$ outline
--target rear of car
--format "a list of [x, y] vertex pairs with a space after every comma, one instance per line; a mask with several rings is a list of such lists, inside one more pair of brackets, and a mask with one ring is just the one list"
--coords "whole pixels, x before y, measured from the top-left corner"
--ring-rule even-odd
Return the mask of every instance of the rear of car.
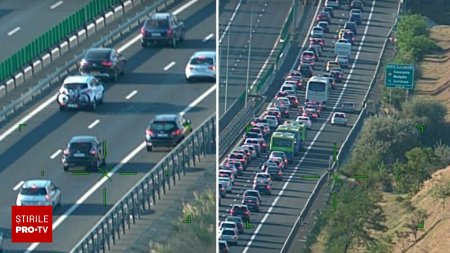
[[183, 21], [179, 21], [175, 15], [168, 13], [155, 13], [150, 17], [146, 20], [141, 30], [141, 43], [142, 47], [146, 47], [152, 44], [156, 44], [161, 43], [169, 44], [174, 48], [178, 42], [184, 40], [184, 36], [185, 30]]
[[69, 142], [66, 148], [63, 152], [62, 160], [64, 171], [68, 171], [70, 167], [81, 166], [86, 166], [95, 170], [96, 172], [100, 166], [105, 164], [105, 160], [102, 147], [96, 137], [92, 136], [74, 136]]
[[282, 169], [280, 167], [276, 166], [269, 166], [266, 171], [270, 174], [273, 180], [277, 181], [281, 181], [283, 180], [282, 173]]
[[313, 70], [311, 65], [306, 63], [302, 63], [304, 64], [301, 64], [300, 69], [300, 73], [301, 71], [302, 75], [308, 78], [312, 77], [313, 75]]
[[353, 22], [357, 24], [357, 25], [361, 25], [362, 23], [362, 19], [361, 15], [353, 14], [351, 16], [350, 14], [349, 21], [349, 22]]
[[240, 218], [244, 221], [250, 221], [250, 210], [249, 210], [247, 205], [241, 205], [235, 204], [231, 207], [230, 211], [230, 215], [235, 216], [242, 217]]
[[174, 147], [184, 139], [186, 135], [190, 133], [192, 130], [191, 124], [189, 120], [186, 120], [180, 116], [173, 114], [163, 114], [161, 115], [156, 115], [149, 124], [146, 130], [146, 134], [145, 138], [147, 151], [152, 151], [156, 147]]
[[17, 197], [16, 204], [18, 206], [52, 206], [51, 199], [49, 196], [46, 182], [39, 180], [30, 180], [23, 184]]
[[239, 238], [237, 233], [236, 230], [229, 228], [224, 228], [220, 233], [220, 239], [223, 240], [228, 241], [226, 242], [234, 245], [236, 245], [238, 244], [238, 240]]
[[230, 251], [227, 241], [221, 240], [217, 241], [219, 242], [219, 252], [222, 253], [230, 253]]
[[125, 58], [115, 50], [111, 48], [90, 48], [85, 54], [80, 62], [79, 72], [82, 74], [89, 74], [101, 78], [107, 78], [113, 81], [117, 80], [119, 74], [124, 74], [124, 71], [126, 63]]
[[61, 111], [68, 109], [80, 109], [84, 108], [89, 109], [95, 111], [97, 107], [97, 103], [102, 103], [104, 94], [104, 87], [95, 77], [91, 76], [84, 76], [78, 75], [76, 76], [70, 76], [66, 77], [63, 83], [58, 92], [57, 98], [57, 102]]
[[242, 204], [247, 205], [250, 210], [257, 212], [259, 212], [260, 208], [259, 201], [257, 197], [251, 196], [244, 196], [242, 200]]
[[332, 117], [331, 121], [331, 125], [342, 125], [346, 126], [347, 125], [347, 121], [346, 114], [342, 112], [335, 112]]
[[207, 79], [213, 80], [215, 83], [216, 77], [216, 52], [212, 51], [202, 51], [194, 53], [190, 58], [186, 66], [185, 71], [185, 76], [186, 80], [190, 82], [194, 80], [198, 80]]
[[325, 5], [327, 7], [331, 7], [335, 9], [338, 9], [340, 4], [339, 1], [340, 0], [326, 0]]

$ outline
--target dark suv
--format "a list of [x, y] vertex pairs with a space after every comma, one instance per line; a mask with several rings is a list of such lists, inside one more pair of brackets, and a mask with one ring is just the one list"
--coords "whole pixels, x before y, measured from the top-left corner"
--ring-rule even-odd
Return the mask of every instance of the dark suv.
[[97, 137], [93, 136], [76, 136], [72, 137], [63, 153], [62, 162], [64, 167], [64, 171], [68, 171], [70, 167], [79, 166], [86, 166], [91, 168], [95, 171], [98, 171], [99, 167], [105, 164], [105, 151], [103, 148], [104, 144], [99, 141]]
[[82, 74], [89, 74], [101, 78], [107, 78], [113, 81], [117, 81], [119, 74], [123, 75], [125, 72], [126, 64], [126, 60], [124, 56], [112, 48], [90, 48], [85, 54], [80, 62], [79, 72]]
[[247, 205], [233, 204], [233, 205], [230, 210], [230, 215], [235, 216], [241, 217], [243, 221], [250, 221], [250, 213], [249, 209]]
[[146, 147], [147, 151], [152, 151], [154, 147], [174, 147], [183, 140], [186, 136], [192, 132], [191, 121], [186, 119], [180, 114], [162, 114], [160, 115], [156, 115], [150, 122], [146, 130]]
[[141, 30], [142, 37], [141, 42], [142, 47], [145, 47], [151, 44], [155, 44], [161, 42], [169, 43], [172, 47], [176, 47], [177, 42], [184, 40], [185, 34], [185, 30], [184, 23], [177, 18], [174, 14], [170, 13], [154, 13], [150, 18], [146, 20]]

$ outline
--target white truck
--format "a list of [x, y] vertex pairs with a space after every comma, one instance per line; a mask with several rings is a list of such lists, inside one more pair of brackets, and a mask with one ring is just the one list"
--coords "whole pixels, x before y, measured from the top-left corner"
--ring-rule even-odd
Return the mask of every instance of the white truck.
[[347, 56], [349, 59], [350, 61], [351, 57], [351, 51], [352, 45], [345, 40], [338, 40], [335, 44], [335, 49], [334, 51], [336, 56]]

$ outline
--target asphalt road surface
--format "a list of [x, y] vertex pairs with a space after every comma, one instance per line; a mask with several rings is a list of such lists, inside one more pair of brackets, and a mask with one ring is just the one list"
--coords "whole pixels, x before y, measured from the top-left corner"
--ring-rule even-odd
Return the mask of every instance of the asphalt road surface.
[[[233, 252], [279, 252], [283, 245], [293, 225], [304, 206], [318, 179], [304, 179], [305, 175], [319, 176], [326, 171], [329, 166], [329, 159], [333, 154], [334, 142], [338, 149], [348, 134], [358, 115], [348, 115], [348, 126], [331, 126], [329, 119], [331, 108], [322, 114], [317, 122], [313, 123], [312, 130], [308, 131], [306, 145], [307, 149], [293, 160], [283, 174], [284, 180], [280, 182], [274, 182], [272, 196], [264, 196], [260, 213], [251, 212], [251, 228], [246, 230], [244, 234], [240, 236], [239, 246], [232, 246]], [[331, 92], [328, 102], [329, 106], [339, 105], [344, 101], [351, 101], [360, 105], [371, 81], [381, 49], [387, 34], [394, 22], [398, 0], [386, 0], [375, 2], [371, 11], [371, 2], [366, 4], [366, 10], [363, 14], [363, 24], [359, 26], [355, 44], [352, 49], [354, 64], [351, 68], [344, 71], [346, 79], [343, 83], [337, 84], [337, 88]], [[259, 158], [252, 161], [246, 172], [237, 181], [234, 187], [234, 192], [222, 201], [219, 212], [220, 219], [224, 219], [228, 215], [231, 204], [240, 203], [243, 191], [251, 188], [254, 174], [259, 171], [260, 165], [267, 159]], [[347, 19], [348, 11], [337, 10], [332, 21], [330, 32], [325, 35], [326, 46], [324, 54], [319, 58], [315, 73], [317, 75], [323, 72], [323, 66], [327, 60], [333, 60], [333, 47], [337, 32]], [[284, 64], [273, 83], [281, 86], [283, 75], [293, 68], [298, 68], [297, 57], [306, 36], [301, 36], [299, 45], [293, 46], [289, 52]], [[299, 97], [300, 102], [304, 103], [304, 92], [300, 92]], [[291, 120], [297, 115], [296, 109], [291, 110]], [[301, 245], [291, 249], [292, 252], [300, 252]], [[304, 27], [309, 27], [310, 21], [305, 23]]]
[[[27, 122], [27, 126], [21, 132], [15, 131], [0, 139], [0, 182], [3, 192], [0, 198], [0, 230], [6, 234], [5, 252], [24, 252], [27, 248], [36, 252], [68, 252], [114, 204], [119, 199], [151, 168], [167, 154], [168, 150], [164, 149], [150, 153], [146, 152], [143, 144], [145, 131], [148, 122], [155, 114], [184, 112], [187, 118], [191, 119], [194, 127], [201, 123], [215, 111], [215, 87], [213, 83], [187, 83], [184, 78], [184, 69], [189, 57], [196, 51], [206, 49], [215, 50], [215, 41], [211, 34], [215, 35], [215, 2], [211, 0], [185, 0], [172, 9], [185, 23], [187, 29], [186, 40], [174, 49], [169, 47], [142, 48], [138, 40], [134, 43], [115, 45], [128, 59], [128, 72], [115, 83], [105, 83], [106, 92], [104, 104], [98, 107], [97, 112], [60, 112], [56, 102], [52, 102]], [[30, 249], [30, 244], [12, 244], [10, 240], [11, 216], [10, 206], [15, 204], [17, 192], [12, 189], [22, 181], [35, 178], [51, 179], [62, 191], [62, 206], [55, 209], [54, 220], [53, 242], [49, 244], [34, 244]], [[109, 169], [119, 164], [123, 165], [120, 171], [137, 171], [137, 175], [126, 176], [114, 174], [103, 184], [99, 186], [99, 179], [103, 177], [102, 173], [94, 173], [82, 176], [63, 171], [60, 161], [61, 151], [71, 137], [80, 134], [94, 135], [107, 142], [107, 164]], [[11, 127], [16, 127], [17, 121], [36, 108], [31, 108], [0, 130], [1, 134]], [[139, 34], [136, 28], [136, 32], [124, 41], [130, 41]], [[106, 206], [103, 200], [103, 188], [107, 191]], [[49, 94], [42, 102], [52, 98]], [[67, 213], [70, 208], [73, 212]]]
[[[253, 83], [261, 68], [268, 57], [278, 37], [292, 2], [291, 0], [280, 0], [274, 1], [264, 0], [260, 1], [252, 0], [229, 0], [220, 5], [219, 14], [219, 33], [221, 41], [220, 54], [220, 77], [219, 100], [219, 116], [225, 112], [225, 98], [227, 110], [231, 106], [236, 99], [241, 96], [245, 89], [247, 78], [247, 72], [250, 30], [251, 21], [253, 17], [253, 31], [250, 56], [249, 85]], [[227, 61], [228, 54], [228, 85], [226, 85]]]
[[4, 0], [0, 2], [0, 31], [0, 44], [2, 48], [0, 51], [0, 61], [3, 61], [15, 53], [41, 35], [89, 3], [89, 0], [41, 0], [37, 1], [21, 0]]

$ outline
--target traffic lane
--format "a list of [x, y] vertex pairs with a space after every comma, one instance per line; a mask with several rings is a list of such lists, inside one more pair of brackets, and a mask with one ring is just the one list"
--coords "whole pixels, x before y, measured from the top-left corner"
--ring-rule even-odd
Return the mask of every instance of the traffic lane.
[[[60, 22], [80, 9], [87, 4], [90, 0], [64, 1], [59, 5], [54, 5], [60, 1], [58, 0], [49, 0], [34, 2], [31, 5], [29, 1], [23, 0], [9, 0], [1, 2], [0, 6], [0, 13], [3, 11], [4, 15], [0, 15], [0, 20], [3, 24], [0, 28], [0, 44], [2, 45], [2, 49], [0, 52], [0, 59], [6, 59], [35, 39], [45, 32], [49, 30], [56, 24]], [[11, 34], [17, 27], [21, 28], [16, 32]], [[50, 9], [53, 5], [54, 9]]]
[[[148, 120], [149, 119], [146, 119], [142, 122], [145, 122], [145, 124], [141, 127], [145, 128], [146, 123], [147, 124]], [[116, 124], [117, 126], [117, 122], [116, 119], [113, 125]], [[139, 129], [139, 133], [143, 131], [142, 129]], [[64, 134], [64, 135], [68, 134], [66, 135], [70, 136], [70, 132], [69, 134], [65, 133]], [[18, 178], [23, 178], [22, 176], [18, 176]], [[105, 124], [108, 125], [109, 129], [110, 127], [110, 125], [109, 124]], [[187, 97], [186, 94], [182, 94], [186, 97]], [[58, 139], [62, 139], [58, 137], [57, 139], [60, 140]], [[144, 138], [140, 136], [138, 136], [141, 138]], [[47, 152], [42, 152], [45, 153], [49, 153]], [[56, 121], [52, 121], [50, 122], [54, 122]], [[55, 108], [54, 108], [55, 110], [57, 109]], [[63, 146], [65, 144], [64, 142]], [[64, 119], [63, 122], [65, 121]], [[111, 156], [111, 153], [110, 154]]]
[[[219, 94], [219, 113], [223, 113], [223, 106], [225, 95], [226, 56], [229, 49], [229, 65], [227, 95], [227, 107], [233, 103], [244, 91], [246, 77], [249, 41], [251, 9], [251, 3], [241, 5], [241, 9], [230, 28], [229, 34], [230, 38], [230, 48], [228, 49], [228, 39], [226, 36], [222, 42], [221, 52], [222, 58], [220, 70], [221, 80]], [[262, 3], [254, 7], [253, 24], [254, 28], [254, 32], [252, 36], [251, 55], [251, 69], [249, 75], [249, 83], [253, 82], [270, 53], [277, 38], [291, 4], [291, 1], [277, 1], [277, 3], [269, 2]], [[242, 75], [242, 71], [245, 71], [245, 75]], [[263, 59], [260, 63], [259, 57]]]
[[[95, 192], [82, 204], [54, 231], [53, 244], [42, 244], [36, 249], [39, 251], [60, 251], [67, 252], [77, 243], [81, 240], [84, 236], [109, 210], [109, 209], [129, 191], [131, 186], [135, 185], [145, 174], [167, 155], [169, 149], [162, 148], [150, 153], [143, 149], [134, 157], [128, 162], [124, 164], [120, 171], [125, 172], [136, 172], [136, 175], [127, 175], [115, 174], [109, 178], [105, 184]], [[197, 106], [185, 115], [191, 119], [194, 126], [199, 126], [205, 119], [205, 113], [198, 113]], [[94, 185], [99, 179], [106, 176], [101, 172], [88, 175], [72, 175], [72, 181], [90, 180]], [[200, 107], [208, 106], [215, 101], [215, 93], [211, 93], [207, 98], [198, 105]], [[61, 208], [56, 210], [57, 215], [63, 214], [74, 202], [64, 204]], [[141, 140], [133, 141], [134, 147], [139, 146], [143, 138]], [[117, 163], [108, 163], [108, 170], [114, 167]], [[215, 111], [212, 107], [206, 112], [210, 115]], [[109, 149], [113, 149], [116, 147], [111, 145]], [[98, 132], [105, 131], [99, 128]], [[69, 238], [67, 234], [71, 235]], [[128, 150], [128, 153], [132, 150]]]

